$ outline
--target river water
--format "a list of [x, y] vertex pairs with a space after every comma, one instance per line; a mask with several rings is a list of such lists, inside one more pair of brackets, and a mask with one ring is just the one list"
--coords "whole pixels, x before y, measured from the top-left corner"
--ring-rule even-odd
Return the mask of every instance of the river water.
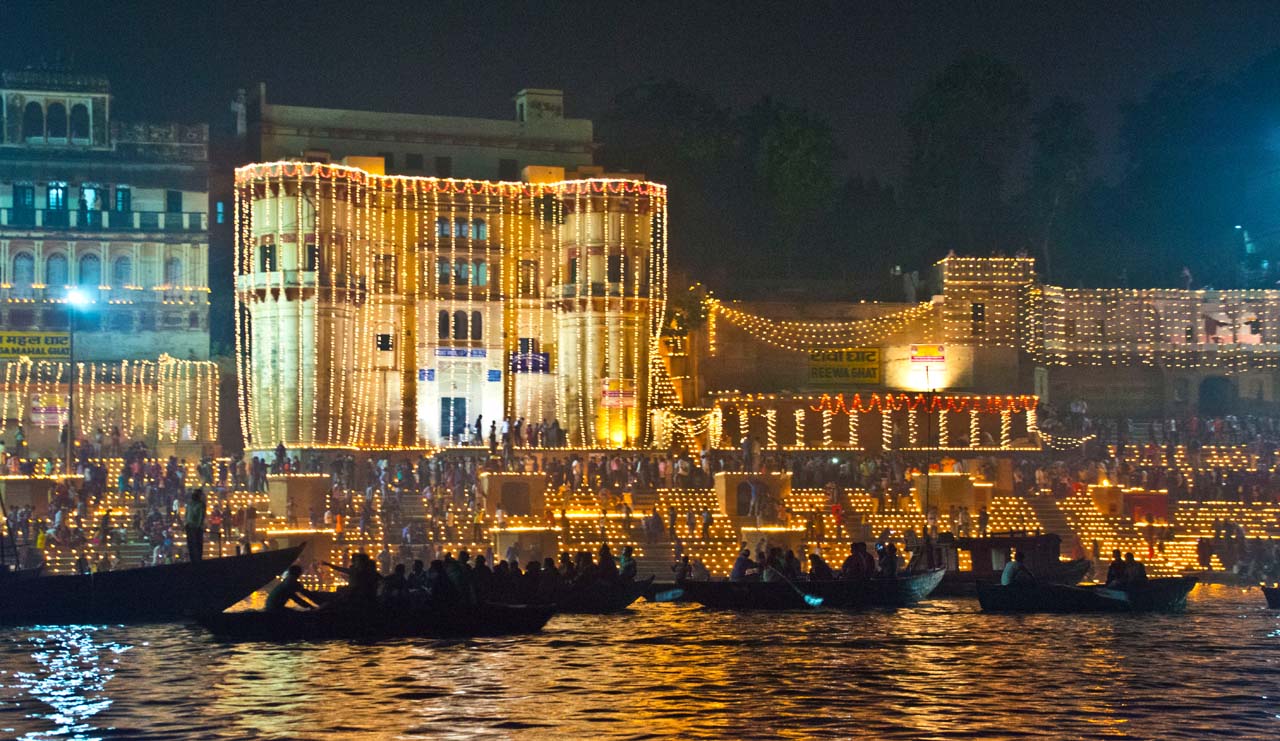
[[1200, 585], [1185, 614], [1149, 616], [999, 616], [981, 614], [975, 600], [936, 600], [914, 609], [850, 614], [835, 612], [734, 614], [692, 606], [640, 604], [624, 616], [588, 617], [556, 616], [538, 636], [460, 642], [282, 645], [218, 643], [194, 626], [36, 628], [0, 631], [0, 738], [43, 739], [388, 739], [553, 738], [557, 739], [730, 738], [1133, 738], [1280, 737], [1280, 612], [1267, 611], [1260, 592]]

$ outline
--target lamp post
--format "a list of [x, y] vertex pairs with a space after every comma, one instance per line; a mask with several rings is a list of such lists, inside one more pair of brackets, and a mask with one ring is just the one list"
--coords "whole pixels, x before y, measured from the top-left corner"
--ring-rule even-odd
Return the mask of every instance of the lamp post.
[[66, 429], [66, 453], [65, 475], [70, 476], [73, 470], [74, 456], [74, 424], [76, 369], [74, 351], [74, 338], [75, 334], [74, 319], [75, 312], [84, 308], [90, 303], [89, 297], [77, 287], [71, 287], [67, 292], [65, 301], [68, 326], [68, 340], [69, 390], [68, 409]]

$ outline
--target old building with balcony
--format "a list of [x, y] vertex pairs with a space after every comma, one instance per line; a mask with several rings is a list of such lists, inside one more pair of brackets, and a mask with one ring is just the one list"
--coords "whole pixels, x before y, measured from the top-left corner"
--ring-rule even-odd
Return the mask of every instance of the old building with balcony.
[[[208, 126], [122, 120], [116, 116], [108, 79], [56, 70], [25, 70], [0, 75], [0, 365], [5, 391], [0, 411], [6, 428], [24, 422], [56, 433], [64, 420], [68, 353], [56, 347], [37, 349], [40, 344], [57, 345], [65, 340], [72, 320], [77, 377], [87, 385], [76, 392], [103, 395], [78, 401], [97, 414], [97, 425], [122, 426], [124, 435], [152, 439], [207, 436], [208, 420], [192, 425], [175, 413], [160, 413], [157, 405], [172, 404], [178, 383], [160, 379], [200, 377], [199, 386], [216, 385], [216, 370], [209, 364], [208, 197]], [[77, 410], [79, 435], [94, 418]]]

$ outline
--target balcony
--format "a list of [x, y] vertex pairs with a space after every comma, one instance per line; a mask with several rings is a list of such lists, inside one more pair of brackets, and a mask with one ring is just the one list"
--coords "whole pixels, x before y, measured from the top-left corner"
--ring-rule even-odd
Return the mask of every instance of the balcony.
[[207, 230], [207, 214], [199, 212], [112, 211], [48, 209], [0, 207], [0, 227], [86, 231], [197, 232]]

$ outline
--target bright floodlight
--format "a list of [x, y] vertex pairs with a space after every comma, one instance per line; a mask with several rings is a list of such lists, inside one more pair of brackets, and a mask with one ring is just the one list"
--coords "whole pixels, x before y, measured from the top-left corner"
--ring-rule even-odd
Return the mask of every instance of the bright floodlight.
[[75, 307], [80, 308], [89, 304], [89, 298], [84, 292], [77, 288], [72, 288], [67, 291], [66, 298], [67, 303]]

